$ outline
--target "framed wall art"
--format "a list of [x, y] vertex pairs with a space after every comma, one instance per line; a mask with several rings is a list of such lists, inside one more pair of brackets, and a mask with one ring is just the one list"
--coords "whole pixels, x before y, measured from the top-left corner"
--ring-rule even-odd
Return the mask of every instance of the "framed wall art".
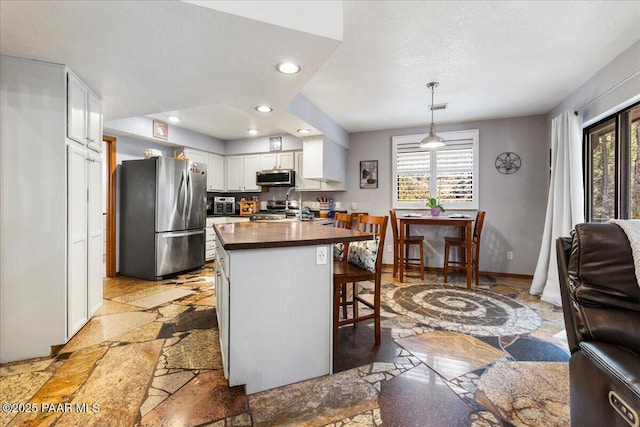
[[370, 160], [368, 161], [360, 161], [360, 188], [367, 189], [371, 189], [378, 188], [378, 160]]
[[153, 136], [156, 138], [167, 140], [168, 138], [168, 124], [157, 120], [153, 120]]
[[269, 151], [281, 151], [282, 147], [282, 137], [270, 137], [269, 140]]

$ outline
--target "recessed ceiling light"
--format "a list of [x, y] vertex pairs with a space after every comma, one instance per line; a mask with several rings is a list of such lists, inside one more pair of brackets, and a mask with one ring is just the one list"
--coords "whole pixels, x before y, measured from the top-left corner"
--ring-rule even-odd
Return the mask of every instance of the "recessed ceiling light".
[[176, 123], [180, 122], [181, 118], [179, 116], [173, 115], [168, 115], [168, 121], [175, 123]]
[[301, 71], [301, 67], [299, 65], [292, 63], [288, 62], [284, 62], [277, 65], [276, 69], [280, 72], [284, 74], [295, 74]]
[[247, 128], [247, 132], [252, 135], [255, 135], [259, 133], [258, 129], [252, 128], [248, 129]]
[[262, 105], [255, 107], [255, 110], [262, 113], [268, 113], [273, 111], [272, 107], [265, 105]]
[[304, 128], [302, 129], [298, 129], [297, 132], [301, 134], [307, 134], [311, 132], [311, 130], [309, 129]]

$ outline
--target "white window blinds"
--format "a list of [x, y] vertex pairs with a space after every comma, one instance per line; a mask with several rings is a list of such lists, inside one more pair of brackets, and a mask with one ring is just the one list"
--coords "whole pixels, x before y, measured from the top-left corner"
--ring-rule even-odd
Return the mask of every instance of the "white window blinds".
[[436, 197], [447, 209], [478, 209], [477, 180], [477, 152], [478, 130], [470, 131], [439, 133], [447, 142], [446, 146], [436, 150], [426, 150], [419, 147], [419, 143], [425, 135], [416, 135], [393, 137], [394, 177], [394, 208], [420, 208], [424, 209], [427, 198], [431, 196]]

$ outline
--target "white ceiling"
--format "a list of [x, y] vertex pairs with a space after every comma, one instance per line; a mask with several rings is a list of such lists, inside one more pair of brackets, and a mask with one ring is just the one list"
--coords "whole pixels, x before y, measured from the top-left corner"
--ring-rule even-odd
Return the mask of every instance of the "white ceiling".
[[[299, 92], [348, 132], [427, 125], [429, 118], [430, 93], [424, 85], [432, 80], [441, 82], [435, 93], [435, 103], [448, 103], [448, 109], [435, 112], [436, 123], [452, 122], [547, 113], [619, 54], [640, 39], [640, 2], [636, 1], [390, 1], [300, 2], [278, 1], [235, 2], [123, 1], [0, 1], [0, 53], [69, 65], [103, 100], [105, 121], [142, 115], [163, 119], [171, 112], [183, 117], [181, 126], [225, 140], [248, 138], [247, 128], [260, 128], [260, 135], [272, 135], [312, 126], [287, 111], [287, 105]], [[292, 77], [275, 72], [276, 63], [290, 59], [302, 65], [302, 72]], [[275, 112], [263, 115], [253, 109], [262, 102], [273, 106]], [[336, 35], [343, 26], [342, 42]]]

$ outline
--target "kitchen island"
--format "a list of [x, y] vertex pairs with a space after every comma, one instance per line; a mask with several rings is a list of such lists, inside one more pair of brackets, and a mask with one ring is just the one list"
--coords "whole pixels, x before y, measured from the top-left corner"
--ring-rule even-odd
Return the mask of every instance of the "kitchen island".
[[216, 260], [216, 305], [224, 372], [231, 386], [246, 384], [246, 394], [253, 393], [332, 373], [332, 361], [333, 243], [372, 239], [372, 234], [315, 224], [311, 222], [286, 221], [282, 222], [249, 222], [214, 225], [217, 237]]

